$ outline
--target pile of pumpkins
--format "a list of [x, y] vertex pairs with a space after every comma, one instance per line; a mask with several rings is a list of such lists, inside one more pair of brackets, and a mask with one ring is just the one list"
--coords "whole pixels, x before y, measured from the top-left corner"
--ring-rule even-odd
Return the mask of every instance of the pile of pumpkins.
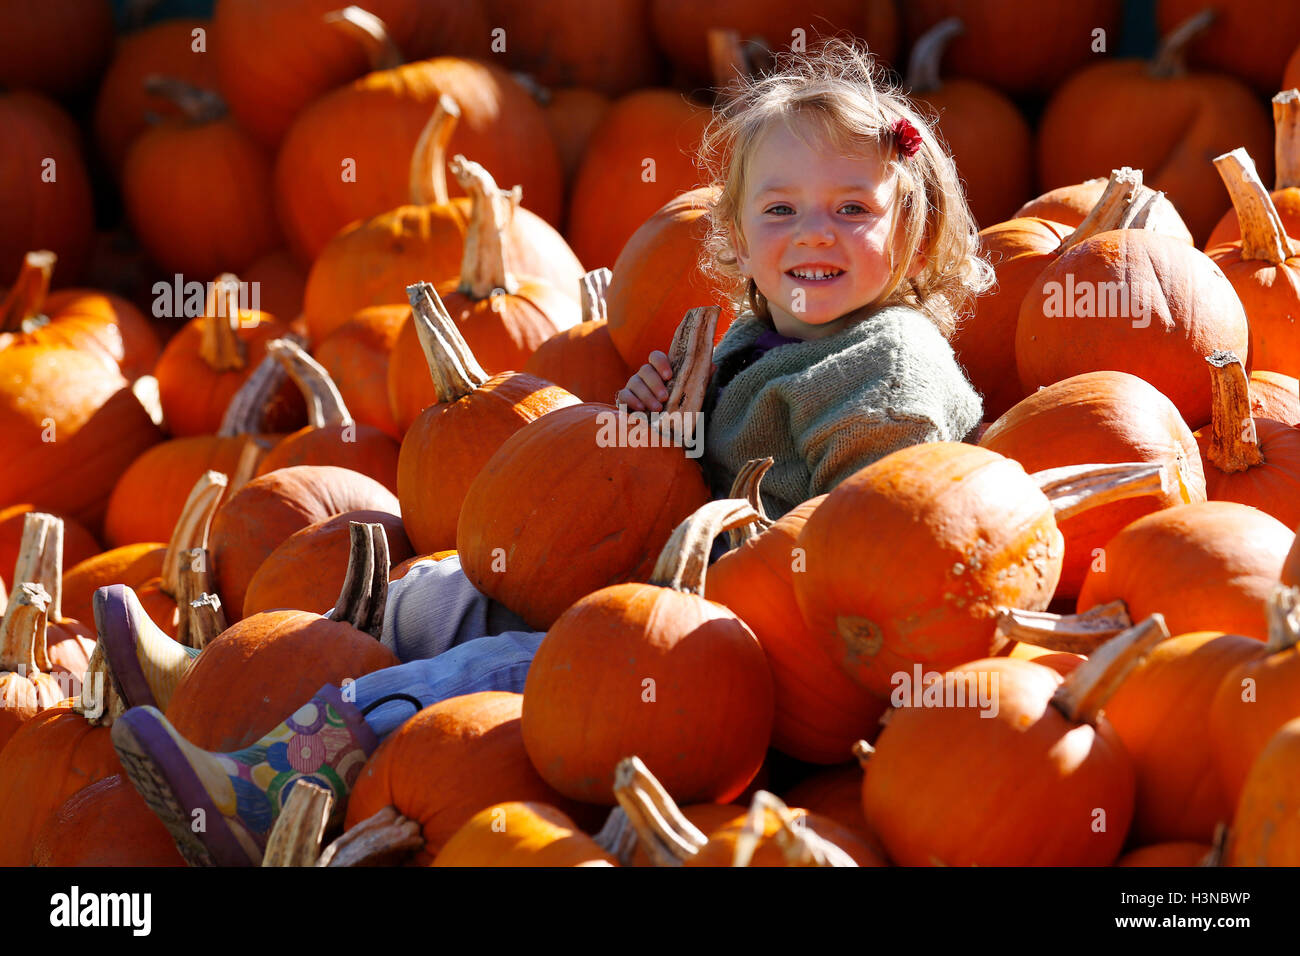
[[[108, 730], [123, 707], [154, 704], [197, 746], [234, 751], [256, 740], [316, 691], [398, 663], [378, 639], [385, 589], [420, 563], [457, 555], [469, 581], [545, 635], [522, 694], [479, 693], [430, 706], [389, 736], [369, 760], [345, 808], [301, 785], [271, 839], [269, 864], [1088, 865], [1294, 864], [1300, 861], [1300, 544], [1300, 351], [1295, 334], [1300, 244], [1300, 76], [1273, 99], [1274, 136], [1252, 134], [1244, 105], [1212, 137], [1180, 151], [1139, 125], [1104, 159], [1064, 145], [1084, 127], [1063, 121], [1073, 87], [1098, 66], [1008, 55], [995, 82], [1014, 95], [1059, 70], [1040, 130], [1038, 176], [1057, 187], [1015, 209], [1028, 192], [995, 198], [948, 127], [976, 208], [994, 209], [980, 239], [999, 276], [952, 341], [987, 410], [978, 444], [930, 443], [896, 452], [779, 518], [762, 512], [763, 461], [750, 463], [728, 498], [712, 502], [699, 465], [678, 447], [604, 447], [614, 394], [655, 347], [675, 356], [674, 409], [697, 411], [712, 349], [733, 317], [731, 303], [699, 263], [709, 200], [687, 155], [708, 111], [669, 90], [640, 90], [671, 62], [678, 78], [757, 65], [764, 49], [705, 27], [789, 36], [773, 4], [735, 4], [734, 23], [696, 23], [698, 3], [635, 2], [562, 54], [528, 44], [545, 34], [521, 4], [372, 3], [373, 9], [220, 0], [213, 23], [160, 23], [122, 41], [98, 94], [179, 119], [96, 128], [134, 230], [152, 261], [180, 278], [162, 283], [177, 329], [114, 292], [50, 286], [95, 258], [67, 210], [35, 214], [44, 235], [20, 235], [0, 313], [0, 594], [0, 865], [184, 865], [175, 845], [122, 773]], [[121, 684], [96, 646], [96, 591], [123, 588], [138, 627], [186, 656], [185, 676], [161, 697]], [[943, 25], [945, 2], [909, 4], [916, 77], [990, 24]], [[507, 8], [504, 63], [571, 90], [528, 89], [491, 59], [493, 7]], [[1149, 83], [1160, 109], [1193, 77], [1170, 63], [1115, 85]], [[52, 130], [66, 124], [39, 95], [12, 93], [0, 105]], [[856, 32], [900, 30], [891, 3], [853, 4]], [[78, 160], [70, 133], [56, 159], [59, 197], [76, 193]], [[1141, 166], [1208, 149], [1219, 157], [1178, 171]], [[1084, 165], [1067, 176], [1047, 171], [1056, 147]], [[1196, 50], [1190, 27], [1165, 46], [1166, 59]], [[710, 543], [725, 532], [733, 547], [708, 566]]]

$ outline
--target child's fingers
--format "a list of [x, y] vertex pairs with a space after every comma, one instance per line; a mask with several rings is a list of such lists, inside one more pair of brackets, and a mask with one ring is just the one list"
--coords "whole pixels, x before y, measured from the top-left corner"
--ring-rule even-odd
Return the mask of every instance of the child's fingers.
[[638, 410], [649, 411], [662, 411], [662, 404], [650, 386], [645, 382], [640, 375], [629, 381], [628, 388], [637, 399], [640, 406]]
[[671, 364], [667, 355], [663, 351], [656, 350], [651, 352], [647, 363], [654, 368], [665, 382], [670, 381], [673, 375]]
[[630, 411], [644, 411], [641, 401], [626, 387], [618, 392], [615, 399], [615, 404], [624, 406]]
[[667, 400], [669, 393], [659, 372], [648, 363], [640, 369], [633, 381], [638, 381], [646, 387], [646, 398], [653, 398], [661, 402]]

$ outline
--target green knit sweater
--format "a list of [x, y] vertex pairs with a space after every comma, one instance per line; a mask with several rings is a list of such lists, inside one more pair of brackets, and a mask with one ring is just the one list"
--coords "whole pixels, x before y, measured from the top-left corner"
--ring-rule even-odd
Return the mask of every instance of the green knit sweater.
[[[777, 517], [807, 499], [828, 492], [849, 475], [897, 449], [924, 442], [963, 440], [979, 426], [983, 403], [962, 372], [947, 341], [923, 313], [903, 305], [880, 310], [832, 336], [773, 348], [744, 368], [719, 391], [716, 373], [706, 396], [704, 469], [714, 498], [725, 497], [739, 469], [750, 459], [772, 456], [775, 462], [761, 483], [764, 505], [770, 517]], [[750, 347], [770, 325], [749, 313], [737, 317], [715, 349], [712, 360], [719, 366]]]

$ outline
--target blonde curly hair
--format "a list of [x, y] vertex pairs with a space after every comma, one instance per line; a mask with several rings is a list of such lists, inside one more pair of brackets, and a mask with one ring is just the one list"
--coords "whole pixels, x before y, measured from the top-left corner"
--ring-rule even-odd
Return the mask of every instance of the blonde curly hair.
[[[948, 338], [975, 297], [993, 284], [993, 270], [979, 254], [978, 234], [953, 160], [928, 121], [876, 64], [864, 48], [835, 37], [808, 54], [781, 54], [770, 72], [742, 80], [728, 89], [716, 109], [700, 144], [700, 166], [714, 186], [716, 199], [710, 205], [710, 229], [704, 252], [704, 266], [730, 290], [739, 310], [746, 308], [771, 321], [767, 302], [752, 280], [740, 275], [730, 230], [740, 233], [740, 212], [749, 182], [750, 158], [763, 133], [775, 122], [791, 124], [796, 116], [813, 119], [826, 139], [845, 155], [871, 155], [876, 148], [889, 157], [889, 171], [896, 179], [891, 280], [873, 307], [905, 303], [922, 310]], [[920, 147], [910, 158], [898, 151], [893, 127], [900, 119], [908, 121], [920, 135]], [[905, 274], [918, 253], [925, 258], [919, 273], [910, 279]]]

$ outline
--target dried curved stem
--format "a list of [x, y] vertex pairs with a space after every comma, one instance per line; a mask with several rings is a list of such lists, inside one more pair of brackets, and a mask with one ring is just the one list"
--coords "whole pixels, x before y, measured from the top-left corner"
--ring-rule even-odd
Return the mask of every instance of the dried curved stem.
[[241, 449], [239, 458], [229, 480], [227, 492], [228, 497], [232, 497], [240, 491], [255, 475], [260, 462], [265, 456], [268, 450], [264, 442], [255, 436], [250, 435], [246, 439]]
[[1267, 600], [1267, 609], [1269, 633], [1267, 648], [1270, 654], [1275, 654], [1300, 644], [1300, 588], [1277, 584]]
[[286, 338], [279, 338], [268, 343], [267, 352], [281, 364], [303, 394], [307, 408], [309, 425], [314, 428], [323, 428], [331, 426], [346, 426], [354, 421], [338, 388], [328, 371], [295, 342]]
[[477, 300], [485, 299], [499, 290], [508, 294], [517, 292], [518, 284], [509, 267], [505, 244], [506, 234], [522, 195], [521, 186], [507, 192], [498, 189], [494, 179], [483, 166], [457, 153], [450, 164], [451, 172], [471, 200], [471, 212], [466, 234], [459, 287], [460, 292]]
[[221, 119], [228, 114], [227, 104], [217, 91], [200, 87], [177, 77], [154, 74], [148, 74], [142, 81], [147, 93], [167, 99], [192, 123], [210, 123]]
[[940, 66], [944, 54], [950, 41], [964, 32], [964, 22], [956, 16], [945, 19], [934, 25], [917, 39], [909, 58], [906, 77], [904, 84], [913, 95], [939, 89], [942, 85]]
[[[30, 512], [25, 515], [19, 552], [15, 565], [13, 579], [14, 583], [29, 582], [42, 585], [49, 599], [48, 617], [55, 621], [63, 620], [61, 603], [64, 527], [62, 519], [41, 512]], [[49, 666], [39, 659], [43, 657], [43, 645], [38, 654], [38, 662], [44, 667]]]
[[48, 663], [43, 668], [38, 662], [37, 644], [41, 646], [39, 657], [43, 657], [48, 608], [50, 602], [49, 595], [39, 583], [23, 582], [15, 585], [0, 627], [0, 672], [11, 672], [30, 677], [48, 671]]
[[315, 864], [320, 867], [397, 866], [426, 845], [420, 824], [400, 815], [394, 807], [388, 806], [366, 820], [354, 825], [328, 846]]
[[1297, 254], [1297, 244], [1289, 237], [1271, 196], [1259, 177], [1252, 160], [1244, 148], [1239, 148], [1214, 158], [1214, 164], [1229, 193], [1240, 224], [1242, 259], [1267, 261], [1275, 266]]
[[721, 499], [704, 505], [676, 527], [660, 554], [648, 583], [688, 593], [703, 596], [706, 570], [713, 539], [722, 532], [757, 519], [758, 513], [744, 499]]
[[489, 377], [478, 362], [432, 284], [423, 282], [406, 287], [412, 310], [412, 319], [432, 377], [439, 404], [453, 402], [467, 396], [488, 381]]
[[728, 532], [730, 548], [734, 550], [746, 542], [756, 538], [771, 527], [775, 523], [766, 513], [762, 503], [760, 486], [763, 477], [775, 462], [771, 456], [764, 459], [752, 459], [741, 468], [733, 482], [729, 492], [729, 498], [747, 500], [758, 516], [752, 523], [735, 528]]
[[1060, 242], [1055, 252], [1060, 255], [1079, 243], [1099, 233], [1121, 228], [1131, 206], [1139, 197], [1143, 184], [1143, 172], [1126, 166], [1111, 171], [1108, 183], [1100, 198], [1077, 228]]
[[434, 113], [422, 131], [413, 153], [409, 174], [409, 195], [411, 205], [447, 204], [449, 200], [446, 176], [446, 150], [460, 117], [460, 110], [456, 102], [448, 94], [440, 94]]
[[163, 591], [176, 600], [180, 593], [179, 584], [183, 565], [191, 564], [192, 551], [206, 547], [211, 522], [228, 484], [228, 478], [222, 473], [209, 470], [200, 477], [192, 489], [175, 525], [164, 556], [161, 587]]
[[1164, 462], [1136, 462], [1112, 464], [1089, 464], [1059, 467], [1036, 472], [1030, 475], [1052, 504], [1057, 523], [1077, 514], [1118, 500], [1166, 493], [1172, 487], [1182, 487], [1177, 474], [1177, 460]]
[[[210, 580], [204, 581], [205, 572], [191, 571], [182, 577], [182, 602], [180, 606], [182, 631], [178, 633], [177, 640], [184, 645], [201, 650], [223, 633], [229, 627], [219, 596], [205, 588], [212, 586]], [[190, 596], [198, 591], [196, 598]]]
[[1073, 615], [1064, 615], [1010, 608], [999, 608], [995, 633], [995, 643], [1000, 648], [1002, 641], [1023, 642], [1054, 651], [1090, 655], [1102, 644], [1131, 627], [1132, 623], [1125, 602], [1116, 600]]
[[46, 250], [26, 252], [16, 280], [0, 304], [0, 332], [18, 332], [29, 331], [32, 323], [41, 314], [57, 259], [55, 252]]
[[1079, 723], [1095, 724], [1098, 715], [1109, 699], [1127, 677], [1159, 643], [1170, 636], [1162, 615], [1156, 613], [1097, 648], [1057, 689], [1051, 701], [1069, 720]]
[[1300, 187], [1300, 90], [1293, 89], [1280, 92], [1272, 98], [1275, 133], [1275, 191]]
[[269, 834], [261, 865], [265, 867], [314, 867], [320, 857], [322, 840], [335, 804], [333, 793], [325, 788], [304, 780], [295, 783]]
[[620, 806], [637, 835], [638, 843], [656, 866], [677, 866], [700, 851], [708, 842], [706, 835], [687, 819], [668, 793], [638, 757], [632, 756], [620, 760], [615, 770], [613, 792]]
[[713, 341], [720, 310], [717, 306], [691, 308], [686, 314], [676, 330], [668, 353], [673, 375], [668, 397], [658, 418], [658, 428], [668, 443], [691, 447], [697, 429], [702, 426], [704, 400], [712, 370]]
[[239, 316], [238, 297], [239, 279], [231, 273], [224, 273], [210, 284], [202, 329], [199, 354], [214, 372], [240, 370], [245, 367], [247, 358], [247, 346], [237, 335]]
[[1186, 72], [1186, 48], [1191, 41], [1208, 27], [1217, 15], [1213, 9], [1207, 8], [1184, 21], [1161, 40], [1155, 57], [1149, 68], [1149, 73], [1156, 77], [1170, 77], [1180, 75]]
[[127, 704], [120, 694], [116, 682], [112, 676], [108, 660], [102, 645], [97, 642], [82, 678], [81, 693], [72, 708], [94, 726], [110, 726], [127, 708]]
[[580, 296], [582, 321], [596, 321], [607, 320], [607, 296], [609, 285], [612, 280], [612, 271], [606, 267], [585, 273], [580, 282]]
[[1147, 229], [1154, 230], [1158, 228], [1159, 218], [1162, 212], [1161, 204], [1165, 199], [1165, 193], [1161, 191], [1155, 191], [1144, 185], [1140, 189], [1137, 197], [1122, 220], [1120, 228], [1131, 229]]
[[357, 6], [350, 6], [324, 14], [324, 21], [336, 27], [360, 43], [369, 61], [372, 72], [393, 69], [402, 65], [404, 58], [383, 21], [377, 16]]
[[331, 615], [332, 620], [348, 623], [359, 630], [370, 634], [378, 640], [382, 633], [384, 610], [386, 604], [389, 566], [389, 549], [383, 524], [376, 523], [368, 524], [354, 521], [349, 523], [350, 539], [349, 563], [340, 596]]
[[287, 376], [286, 369], [269, 353], [242, 384], [230, 401], [217, 432], [218, 437], [228, 437], [260, 433], [265, 408], [280, 388]]
[[626, 813], [621, 807], [614, 807], [599, 831], [592, 835], [592, 839], [621, 866], [631, 865], [632, 857], [639, 840], [637, 833]]
[[779, 797], [765, 790], [759, 790], [754, 794], [744, 825], [736, 840], [732, 865], [738, 867], [748, 866], [764, 837], [766, 830], [766, 816], [769, 811], [778, 817], [780, 826], [773, 838], [789, 866], [857, 867], [857, 863], [848, 853], [828, 839], [821, 836], [804, 824], [804, 816], [791, 810]]
[[1250, 405], [1249, 381], [1241, 360], [1231, 351], [1217, 350], [1205, 359], [1211, 367], [1212, 387], [1212, 415], [1205, 457], [1216, 468], [1225, 473], [1240, 472], [1264, 463], [1264, 457], [1258, 443], [1257, 432]]

